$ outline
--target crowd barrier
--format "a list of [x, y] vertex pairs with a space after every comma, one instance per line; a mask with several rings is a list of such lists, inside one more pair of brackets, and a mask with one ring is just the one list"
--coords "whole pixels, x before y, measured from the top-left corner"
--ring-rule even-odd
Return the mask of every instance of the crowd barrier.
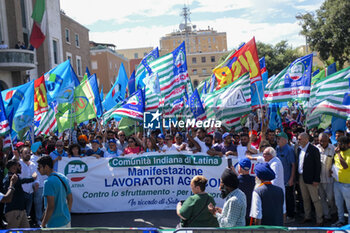
[[41, 232], [46, 233], [79, 233], [83, 232], [96, 233], [234, 233], [284, 233], [288, 232], [293, 233], [305, 233], [309, 232], [314, 233], [333, 233], [350, 232], [350, 225], [348, 225], [340, 228], [324, 227], [317, 228], [313, 227], [286, 227], [264, 226], [232, 227], [234, 228], [192, 228], [170, 229], [144, 228], [105, 228], [101, 227], [95, 228], [71, 228], [67, 229], [57, 228], [47, 228], [43, 229], [37, 228], [22, 229], [18, 229], [0, 230], [0, 233], [37, 233]]

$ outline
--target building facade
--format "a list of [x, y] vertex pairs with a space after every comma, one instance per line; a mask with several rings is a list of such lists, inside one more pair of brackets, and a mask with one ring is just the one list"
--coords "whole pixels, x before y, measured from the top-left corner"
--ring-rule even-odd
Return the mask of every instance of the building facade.
[[210, 76], [213, 68], [215, 68], [219, 61], [221, 57], [227, 53], [227, 38], [225, 32], [218, 32], [209, 27], [207, 30], [193, 30], [187, 27], [186, 26], [187, 30], [182, 30], [168, 34], [160, 39], [160, 54], [161, 56], [171, 52], [176, 48], [184, 41], [186, 46], [186, 56], [187, 60], [188, 72], [192, 82], [193, 87], [197, 87], [200, 82]]
[[90, 52], [91, 66], [90, 73], [96, 73], [98, 80], [100, 89], [103, 85], [103, 92], [107, 94], [115, 82], [117, 77], [120, 66], [122, 63], [124, 67], [129, 78], [130, 76], [130, 71], [129, 60], [125, 57], [115, 51], [109, 46], [105, 44], [101, 44], [90, 42]]
[[141, 48], [122, 49], [117, 49], [116, 51], [117, 53], [122, 55], [128, 59], [141, 59], [151, 51], [153, 50], [153, 47], [143, 47]]
[[90, 56], [89, 31], [90, 30], [79, 23], [69, 17], [63, 12], [61, 11], [60, 15], [61, 21], [62, 44], [63, 54], [63, 61], [70, 59], [72, 67], [73, 67], [79, 79], [83, 78], [87, 66], [90, 70], [90, 63], [91, 65]]

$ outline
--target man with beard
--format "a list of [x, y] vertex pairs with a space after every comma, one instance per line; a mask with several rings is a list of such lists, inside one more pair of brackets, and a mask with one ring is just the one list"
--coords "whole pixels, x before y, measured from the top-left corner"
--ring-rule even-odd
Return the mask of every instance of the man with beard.
[[[345, 225], [344, 210], [344, 200], [348, 213], [350, 213], [350, 168], [349, 170], [350, 162], [350, 140], [348, 136], [344, 136], [339, 138], [338, 145], [335, 150], [336, 153], [334, 157], [334, 164], [332, 168], [332, 174], [335, 179], [334, 184], [334, 189], [335, 201], [338, 211], [338, 220], [335, 224], [331, 225], [337, 227]], [[348, 217], [348, 224], [350, 224], [350, 217]]]
[[80, 135], [78, 138], [78, 143], [80, 147], [81, 151], [81, 154], [84, 155], [85, 155], [88, 150], [91, 149], [91, 148], [87, 146], [88, 140], [87, 136], [85, 135]]
[[198, 128], [196, 132], [197, 133], [195, 138], [194, 139], [199, 145], [201, 147], [201, 151], [202, 153], [206, 153], [209, 148], [206, 145], [205, 141], [204, 141], [206, 134], [206, 133], [205, 129], [201, 128]]
[[242, 133], [240, 137], [241, 144], [237, 146], [238, 159], [241, 159], [246, 157], [246, 153], [248, 149], [249, 139], [249, 135], [245, 133]]
[[204, 141], [205, 145], [208, 149], [206, 151], [207, 154], [211, 156], [221, 156], [224, 154], [220, 151], [216, 151], [213, 147], [212, 149], [213, 143], [213, 135], [211, 135], [207, 134], [205, 137]]
[[209, 204], [208, 208], [211, 213], [216, 216], [219, 223], [220, 227], [226, 227], [245, 226], [245, 220], [247, 204], [245, 194], [238, 188], [239, 182], [237, 177], [235, 173], [231, 169], [227, 168], [222, 174], [220, 182], [221, 197], [226, 200], [222, 209], [218, 207], [215, 208], [212, 204]]
[[223, 143], [222, 142], [219, 146], [220, 150], [223, 154], [223, 155], [230, 156], [237, 156], [237, 150], [235, 145], [233, 145], [232, 138], [231, 134], [226, 132], [222, 135]]
[[[21, 168], [21, 174], [18, 176], [23, 179], [26, 178], [30, 178], [35, 174], [37, 170], [35, 164], [31, 161], [30, 160], [31, 156], [31, 152], [29, 147], [24, 147], [21, 152], [21, 158], [20, 162]], [[24, 193], [26, 209], [26, 213], [28, 217], [29, 216], [33, 202], [33, 195], [34, 191], [37, 191], [39, 187], [39, 182], [37, 181], [34, 183], [28, 183], [22, 184], [22, 186]]]
[[17, 175], [21, 173], [21, 164], [15, 159], [11, 159], [13, 160], [9, 160], [6, 166], [8, 170], [8, 173], [4, 180], [4, 191], [12, 187], [15, 189], [13, 195], [12, 202], [6, 203], [5, 208], [5, 216], [8, 223], [7, 227], [8, 229], [15, 228], [28, 228], [30, 227], [25, 209], [25, 194], [22, 187], [22, 184], [31, 183], [35, 181], [37, 175], [35, 172], [31, 178], [25, 178], [23, 179], [19, 177], [18, 180], [14, 186], [10, 186], [10, 181], [13, 175]]
[[[40, 226], [43, 213], [43, 190], [44, 182], [47, 178], [47, 176], [45, 175], [41, 175], [37, 169], [36, 170], [38, 176], [37, 181], [39, 184], [38, 190], [34, 191], [34, 199], [35, 217], [37, 225]], [[37, 160], [41, 157], [43, 152], [42, 144], [41, 142], [37, 142], [33, 144], [32, 143], [31, 149], [33, 154], [31, 157], [31, 161], [35, 164], [35, 168], [38, 168], [37, 167]]]
[[271, 181], [275, 179], [275, 174], [268, 163], [258, 163], [255, 167], [255, 171], [257, 182], [261, 184], [257, 186], [253, 192], [252, 199], [252, 203], [251, 208], [250, 215], [253, 219], [254, 225], [264, 225], [279, 226], [283, 226], [283, 207], [284, 197], [283, 190], [279, 187], [272, 184]]
[[63, 150], [64, 146], [63, 142], [62, 140], [58, 140], [56, 143], [56, 150], [50, 153], [50, 157], [53, 159], [54, 167], [54, 171], [57, 171], [58, 167], [58, 160], [61, 160], [63, 156], [64, 157], [68, 157], [68, 153]]

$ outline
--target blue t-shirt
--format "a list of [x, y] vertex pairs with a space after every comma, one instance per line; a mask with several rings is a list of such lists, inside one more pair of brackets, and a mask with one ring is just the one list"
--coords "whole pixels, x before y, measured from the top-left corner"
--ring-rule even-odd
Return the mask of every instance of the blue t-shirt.
[[295, 163], [295, 155], [294, 150], [290, 145], [286, 144], [283, 148], [280, 148], [280, 146], [277, 146], [276, 149], [277, 156], [280, 160], [282, 162], [284, 174], [284, 178], [285, 186], [287, 186], [291, 175], [292, 163]]
[[[63, 150], [62, 154], [60, 154], [56, 151], [58, 150], [56, 150], [50, 153], [50, 158], [51, 156], [52, 160], [54, 160], [59, 156], [63, 157], [67, 157], [69, 155]], [[54, 162], [53, 170], [57, 172], [58, 166], [58, 160], [55, 164]]]
[[[45, 205], [47, 208], [47, 196], [53, 196], [55, 205], [53, 213], [47, 224], [47, 226], [51, 228], [56, 227], [61, 227], [67, 225], [71, 220], [71, 218], [67, 202], [67, 195], [71, 193], [69, 182], [67, 177], [60, 173], [55, 173], [55, 172], [48, 176], [47, 180], [45, 180], [44, 185], [43, 193]], [[61, 180], [65, 183], [67, 188], [67, 192], [66, 190]], [[57, 176], [58, 176], [62, 179], [60, 180]]]
[[92, 150], [94, 149], [89, 149], [86, 153], [85, 155], [88, 156], [92, 156], [90, 155], [96, 154], [100, 156], [100, 157], [104, 157], [104, 152], [98, 148], [98, 149], [95, 153], [95, 151]]

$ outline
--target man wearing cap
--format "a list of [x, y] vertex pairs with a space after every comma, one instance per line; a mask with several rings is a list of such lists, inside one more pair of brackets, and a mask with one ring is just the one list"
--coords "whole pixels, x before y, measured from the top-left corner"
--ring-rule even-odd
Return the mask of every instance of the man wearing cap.
[[63, 142], [62, 140], [58, 140], [56, 143], [56, 150], [50, 153], [50, 157], [53, 159], [54, 167], [54, 171], [57, 171], [58, 167], [58, 160], [61, 160], [63, 156], [64, 157], [68, 157], [68, 154], [63, 150], [64, 146]]
[[251, 205], [252, 193], [254, 189], [255, 185], [255, 177], [250, 175], [249, 172], [251, 168], [251, 163], [250, 159], [246, 158], [243, 158], [239, 160], [238, 167], [238, 171], [239, 175], [238, 178], [239, 184], [238, 188], [243, 191], [243, 192], [246, 196], [247, 204], [246, 219], [246, 223], [248, 226], [249, 222], [249, 216]]
[[160, 150], [162, 150], [162, 149], [164, 146], [164, 142], [165, 136], [161, 133], [160, 132], [157, 136], [157, 145]]
[[294, 222], [295, 212], [294, 214], [295, 204], [295, 197], [294, 199], [295, 192], [294, 188], [295, 170], [295, 155], [294, 150], [288, 143], [288, 135], [284, 132], [282, 132], [277, 135], [277, 142], [278, 144], [276, 148], [277, 157], [281, 162], [283, 167], [284, 187], [285, 185], [286, 215], [287, 213], [286, 223]]
[[92, 149], [89, 149], [86, 153], [85, 155], [88, 156], [93, 156], [97, 158], [104, 157], [104, 150], [103, 152], [100, 148], [100, 142], [96, 139], [92, 140], [91, 143]]
[[316, 226], [318, 227], [323, 225], [323, 212], [321, 203], [318, 191], [318, 186], [320, 182], [321, 165], [320, 154], [318, 149], [314, 146], [309, 143], [309, 135], [305, 132], [298, 135], [298, 140], [299, 146], [297, 156], [297, 166], [298, 178], [302, 196], [304, 208], [304, 219], [301, 223], [306, 223], [311, 221], [311, 215], [312, 211], [310, 197], [315, 207], [316, 219]]
[[119, 156], [119, 155], [123, 153], [120, 150], [119, 153], [117, 149], [116, 140], [114, 139], [110, 139], [108, 142], [108, 148], [105, 149], [104, 153], [104, 157], [107, 158], [111, 158]]
[[45, 175], [41, 175], [39, 171], [37, 169], [37, 161], [42, 155], [43, 150], [42, 145], [43, 144], [39, 141], [32, 144], [31, 149], [33, 153], [30, 160], [35, 164], [35, 165], [37, 176], [36, 182], [38, 183], [38, 188], [34, 192], [34, 198], [35, 218], [36, 222], [40, 227], [43, 213], [43, 192], [44, 182], [47, 178], [47, 176]]
[[221, 152], [224, 154], [222, 155], [231, 156], [237, 156], [237, 148], [234, 144], [233, 146], [232, 138], [231, 134], [227, 132], [222, 135], [223, 143], [221, 143], [219, 147]]
[[259, 146], [262, 139], [261, 140], [261, 136], [258, 136], [258, 134], [256, 130], [251, 130], [249, 133], [250, 140], [251, 144], [251, 146], [257, 150], [259, 149]]
[[216, 216], [219, 223], [220, 227], [226, 227], [245, 226], [246, 224], [245, 220], [247, 204], [245, 194], [238, 188], [239, 182], [235, 173], [230, 169], [226, 168], [222, 174], [220, 184], [221, 197], [225, 199], [225, 202], [223, 208], [216, 207], [216, 208], [212, 205], [208, 206], [209, 211]]
[[262, 225], [279, 226], [283, 226], [283, 207], [284, 197], [283, 190], [279, 187], [272, 184], [271, 180], [275, 179], [275, 174], [268, 163], [260, 163], [255, 165], [255, 172], [257, 179], [260, 184], [253, 192], [252, 199], [252, 203], [250, 213], [250, 217], [252, 217], [254, 221], [254, 225]]

